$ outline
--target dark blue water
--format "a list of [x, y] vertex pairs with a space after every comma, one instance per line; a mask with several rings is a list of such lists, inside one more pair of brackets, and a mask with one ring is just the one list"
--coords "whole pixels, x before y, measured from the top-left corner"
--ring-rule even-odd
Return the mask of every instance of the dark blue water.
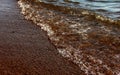
[[91, 10], [96, 12], [97, 13], [101, 14], [110, 18], [115, 19], [120, 19], [120, 0], [44, 0], [45, 2], [54, 3], [56, 5], [61, 5], [65, 6], [63, 5], [77, 8], [82, 8]]

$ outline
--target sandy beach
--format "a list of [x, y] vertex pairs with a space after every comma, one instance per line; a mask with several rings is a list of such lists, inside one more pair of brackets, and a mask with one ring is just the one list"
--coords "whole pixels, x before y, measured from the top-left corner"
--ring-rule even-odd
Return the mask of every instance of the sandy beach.
[[48, 37], [45, 32], [31, 22], [24, 19], [24, 17], [21, 13], [20, 15], [20, 10], [17, 4], [17, 0], [0, 0], [0, 75], [84, 75], [84, 74], [77, 65], [76, 65], [68, 60], [64, 59], [58, 52], [52, 43], [50, 42]]

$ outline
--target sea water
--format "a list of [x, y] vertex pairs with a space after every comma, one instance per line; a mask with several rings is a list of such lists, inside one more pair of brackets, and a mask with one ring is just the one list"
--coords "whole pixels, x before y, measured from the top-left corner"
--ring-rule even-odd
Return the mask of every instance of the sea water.
[[47, 2], [59, 5], [64, 5], [76, 8], [82, 8], [91, 10], [95, 12], [103, 15], [114, 19], [120, 19], [120, 0], [45, 0], [43, 1]]
[[[45, 31], [46, 31], [51, 43], [53, 43], [60, 54], [64, 57], [78, 65], [83, 72], [87, 75], [119, 75], [120, 73], [120, 32], [119, 21], [117, 21], [117, 25], [112, 19], [117, 20], [119, 19], [119, 7], [118, 10], [119, 5], [119, 1], [115, 0], [65, 0], [41, 0], [37, 1], [33, 0], [33, 1], [24, 0], [20, 0], [19, 3], [20, 7], [22, 8], [22, 12], [27, 20], [32, 20], [35, 24], [39, 26]], [[113, 7], [116, 8], [116, 9], [113, 9]], [[100, 20], [97, 19], [101, 18], [100, 19]], [[115, 14], [118, 13], [117, 15]], [[111, 18], [110, 20], [108, 19]]]

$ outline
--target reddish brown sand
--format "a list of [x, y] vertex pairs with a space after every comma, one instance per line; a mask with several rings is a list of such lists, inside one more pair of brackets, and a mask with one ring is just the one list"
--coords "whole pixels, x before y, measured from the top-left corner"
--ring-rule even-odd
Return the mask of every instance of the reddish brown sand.
[[17, 5], [17, 1], [15, 0], [0, 0], [0, 75], [84, 75], [77, 65], [76, 65], [69, 61], [65, 59], [60, 56], [55, 48], [51, 43], [48, 38], [46, 34], [47, 33], [43, 31], [38, 27], [31, 22], [28, 21], [24, 19], [24, 17], [19, 13], [20, 11]]

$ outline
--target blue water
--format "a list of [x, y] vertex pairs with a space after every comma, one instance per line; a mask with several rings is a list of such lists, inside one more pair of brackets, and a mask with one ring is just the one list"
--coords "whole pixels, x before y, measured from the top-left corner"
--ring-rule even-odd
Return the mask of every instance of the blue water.
[[59, 5], [65, 5], [77, 8], [82, 8], [91, 10], [96, 12], [97, 13], [101, 14], [108, 17], [115, 19], [120, 19], [120, 0], [43, 0], [50, 3], [53, 3]]

